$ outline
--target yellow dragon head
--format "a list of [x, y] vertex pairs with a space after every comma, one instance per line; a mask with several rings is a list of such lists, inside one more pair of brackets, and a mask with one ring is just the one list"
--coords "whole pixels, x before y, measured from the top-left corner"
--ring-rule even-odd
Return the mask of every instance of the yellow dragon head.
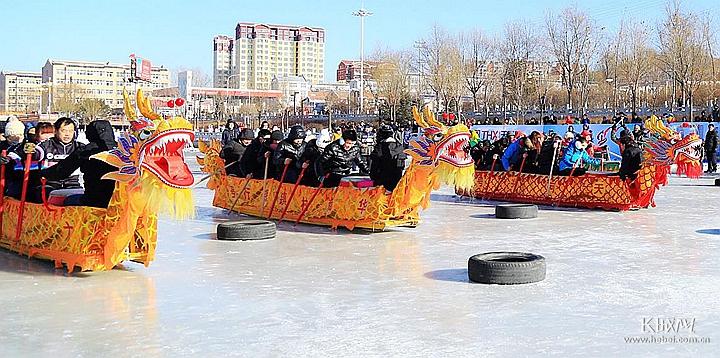
[[142, 116], [137, 115], [135, 109], [131, 104], [127, 91], [123, 90], [125, 114], [130, 122], [130, 130], [122, 134], [118, 140], [118, 148], [94, 155], [93, 158], [101, 160], [118, 168], [117, 171], [106, 174], [102, 179], [110, 179], [128, 184], [128, 190], [138, 190], [141, 198], [151, 205], [153, 210], [165, 212], [179, 218], [189, 217], [193, 215], [193, 203], [190, 189], [194, 182], [194, 178], [184, 159], [183, 149], [193, 144], [194, 136], [190, 122], [179, 116], [166, 119], [152, 110], [149, 98], [143, 95], [142, 90], [137, 90], [136, 104]]
[[471, 190], [474, 180], [474, 170], [473, 161], [469, 153], [470, 132], [467, 126], [460, 124], [448, 127], [436, 120], [429, 107], [425, 107], [422, 114], [413, 106], [413, 116], [416, 122], [423, 130], [423, 135], [411, 141], [406, 153], [412, 157], [415, 164], [421, 166], [432, 166], [434, 174], [444, 183], [465, 190]]
[[695, 178], [699, 177], [702, 172], [702, 163], [700, 162], [702, 150], [702, 141], [698, 135], [693, 133], [682, 138], [677, 131], [665, 126], [662, 121], [653, 115], [645, 121], [645, 126], [649, 131], [648, 139], [645, 144], [644, 153], [645, 162], [649, 164], [664, 166], [677, 165], [677, 170], [678, 174], [686, 174], [688, 177]]

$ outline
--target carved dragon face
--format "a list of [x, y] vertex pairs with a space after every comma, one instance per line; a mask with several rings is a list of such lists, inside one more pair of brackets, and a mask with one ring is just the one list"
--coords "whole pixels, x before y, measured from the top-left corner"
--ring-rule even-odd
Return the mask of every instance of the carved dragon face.
[[434, 166], [434, 171], [445, 183], [468, 189], [472, 187], [474, 172], [473, 161], [469, 153], [470, 130], [464, 125], [460, 124], [448, 128], [436, 120], [429, 108], [425, 107], [423, 114], [418, 113], [417, 108], [413, 107], [413, 117], [420, 127], [424, 129], [423, 135], [411, 141], [410, 146], [406, 153], [411, 156], [418, 166]]
[[[177, 116], [166, 120], [151, 110], [149, 98], [145, 97], [139, 88], [136, 103], [143, 117], [138, 117], [131, 105], [126, 92], [124, 90], [125, 104], [125, 112], [131, 124], [131, 129], [121, 135], [118, 141], [118, 148], [92, 156], [116, 167], [118, 171], [105, 174], [103, 178], [129, 183], [133, 187], [140, 187], [147, 192], [149, 198], [153, 195], [158, 195], [158, 200], [167, 199], [176, 207], [170, 209], [172, 213], [185, 212], [187, 208], [179, 209], [182, 204], [178, 202], [180, 197], [190, 198], [190, 188], [194, 182], [194, 178], [184, 159], [183, 148], [192, 145], [194, 138], [191, 124], [184, 118]], [[156, 188], [161, 189], [162, 193], [158, 194], [148, 192]]]
[[676, 164], [678, 169], [678, 174], [685, 174], [689, 177], [695, 178], [699, 177], [702, 172], [702, 165], [700, 161], [702, 153], [702, 140], [697, 134], [693, 133], [683, 137], [677, 132], [672, 129], [665, 126], [663, 122], [653, 115], [645, 124], [646, 128], [649, 129], [649, 139], [646, 143], [644, 155], [646, 161], [653, 164], [660, 165], [668, 165]]

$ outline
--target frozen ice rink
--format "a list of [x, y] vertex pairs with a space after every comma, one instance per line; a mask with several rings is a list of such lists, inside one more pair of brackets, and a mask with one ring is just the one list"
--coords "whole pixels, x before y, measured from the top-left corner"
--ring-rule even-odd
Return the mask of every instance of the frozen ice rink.
[[[720, 189], [709, 179], [694, 181], [674, 177], [656, 196], [657, 208], [622, 213], [542, 207], [537, 220], [495, 220], [492, 204], [456, 198], [448, 188], [436, 193], [419, 226], [378, 233], [336, 231], [321, 227], [280, 225], [276, 239], [258, 242], [224, 242], [215, 240], [215, 224], [238, 217], [211, 206], [212, 191], [196, 188], [197, 219], [184, 222], [160, 221], [157, 258], [148, 269], [132, 262], [109, 272], [68, 274], [45, 261], [29, 260], [8, 251], [0, 250], [0, 355], [4, 357], [54, 356], [116, 357], [323, 356], [429, 356], [458, 357], [559, 355], [564, 356], [718, 356], [720, 352], [720, 217]], [[547, 257], [547, 278], [540, 283], [510, 286], [472, 284], [467, 281], [467, 258], [476, 253], [508, 250], [527, 251]], [[625, 343], [628, 337], [670, 336], [708, 338], [711, 343]], [[695, 320], [691, 332], [687, 326], [666, 334], [648, 332], [651, 323], [671, 318]]]

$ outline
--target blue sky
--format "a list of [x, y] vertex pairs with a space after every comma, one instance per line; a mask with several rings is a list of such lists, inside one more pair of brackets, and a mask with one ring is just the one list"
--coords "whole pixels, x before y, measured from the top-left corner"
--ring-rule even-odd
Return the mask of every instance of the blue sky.
[[[170, 68], [201, 68], [209, 74], [212, 69], [212, 37], [217, 34], [234, 34], [235, 23], [242, 21], [315, 26], [325, 28], [327, 37], [325, 65], [325, 81], [333, 81], [336, 66], [340, 59], [359, 58], [359, 20], [350, 14], [361, 6], [360, 0], [276, 1], [206, 0], [201, 1], [137, 0], [114, 1], [106, 0], [0, 0], [0, 70], [39, 70], [47, 58], [100, 61], [127, 62], [129, 53], [135, 53]], [[542, 24], [546, 12], [575, 4], [593, 16], [600, 24], [612, 30], [623, 16], [648, 21], [653, 24], [663, 17], [666, 0], [593, 0], [585, 1], [547, 0], [507, 1], [485, 0], [404, 1], [382, 0], [365, 0], [365, 7], [375, 14], [366, 20], [366, 56], [378, 47], [410, 48], [414, 41], [426, 35], [435, 23], [454, 31], [477, 27], [492, 33], [501, 31], [504, 23], [510, 20], [524, 20]], [[711, 11], [716, 18], [720, 13], [720, 0], [685, 0], [684, 6], [695, 11]]]

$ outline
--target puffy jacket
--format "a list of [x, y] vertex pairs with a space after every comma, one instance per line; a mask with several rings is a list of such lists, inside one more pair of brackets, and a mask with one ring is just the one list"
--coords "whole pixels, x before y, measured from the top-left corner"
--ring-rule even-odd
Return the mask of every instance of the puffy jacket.
[[[224, 146], [230, 143], [231, 141], [236, 140], [240, 133], [240, 130], [234, 122], [228, 122], [228, 124], [224, 130], [223, 129], [221, 140], [221, 144]], [[234, 124], [232, 129], [229, 128], [230, 123]]]
[[640, 169], [642, 161], [642, 152], [643, 152], [635, 142], [630, 142], [624, 146], [625, 148], [622, 154], [622, 158], [619, 173], [620, 178], [624, 180], [624, 179], [629, 178], [633, 180], [637, 177], [636, 172]]
[[45, 177], [50, 181], [57, 181], [67, 177], [79, 168], [83, 175], [85, 190], [80, 200], [81, 205], [94, 207], [107, 208], [115, 187], [115, 180], [101, 179], [103, 175], [119, 169], [104, 162], [90, 157], [95, 154], [113, 149], [117, 147], [111, 123], [105, 120], [97, 120], [88, 124], [86, 131], [86, 136], [89, 143], [73, 152], [69, 156], [50, 167], [41, 170], [41, 175]]
[[300, 145], [296, 145], [290, 140], [287, 139], [280, 142], [273, 154], [273, 164], [275, 165], [276, 179], [280, 180], [285, 167], [285, 159], [291, 159], [291, 162], [288, 167], [286, 174], [284, 178], [284, 182], [295, 183], [301, 170], [302, 163], [300, 159], [304, 152], [306, 145], [303, 141]]
[[262, 167], [258, 162], [258, 157], [259, 153], [262, 148], [262, 143], [256, 138], [246, 147], [243, 153], [240, 157], [239, 168], [241, 173], [248, 174], [253, 174], [253, 179], [263, 179], [264, 173], [264, 159]]
[[575, 164], [578, 160], [582, 159], [583, 162], [588, 163], [594, 165], [600, 165], [600, 160], [590, 157], [587, 152], [583, 149], [577, 149], [575, 145], [575, 140], [566, 147], [562, 160], [560, 161], [559, 168], [560, 171], [567, 169], [572, 169]]
[[342, 138], [327, 145], [321, 157], [322, 168], [326, 173], [330, 173], [345, 176], [349, 175], [355, 163], [358, 166], [361, 172], [366, 173], [368, 172], [367, 166], [360, 156], [360, 148], [357, 143], [347, 151], [342, 147]]
[[[538, 156], [538, 168], [540, 174], [549, 175], [551, 168], [554, 173], [557, 173], [558, 159], [560, 159], [560, 150], [558, 147], [557, 152], [554, 146], [554, 140], [547, 140], [543, 142], [540, 152]], [[553, 162], [553, 156], [555, 160]]]
[[522, 159], [522, 155], [524, 151], [522, 147], [522, 143], [524, 143], [525, 139], [524, 137], [518, 139], [510, 144], [504, 152], [501, 159], [502, 164], [505, 170], [507, 171], [511, 169], [511, 166], [515, 166], [516, 171], [519, 167], [520, 162]]
[[710, 152], [714, 152], [717, 150], [718, 144], [718, 139], [716, 130], [712, 130], [714, 131], [708, 131], [706, 134], [704, 144], [704, 148], [705, 150]]
[[392, 136], [379, 143], [375, 146], [373, 151], [370, 155], [371, 161], [370, 176], [376, 185], [382, 185], [388, 190], [393, 191], [402, 176], [405, 163], [406, 155], [402, 144], [398, 143]]
[[[62, 143], [57, 138], [53, 137], [38, 144], [33, 158], [39, 158], [41, 170], [54, 166], [62, 160], [66, 158], [76, 150], [83, 147], [83, 145], [73, 140], [69, 143]], [[58, 177], [53, 180], [48, 179], [47, 186], [57, 189], [66, 188], [80, 188], [79, 177], [78, 175], [70, 175], [63, 178]]]
[[301, 184], [308, 186], [318, 186], [319, 182], [318, 178], [323, 175], [323, 171], [321, 167], [320, 158], [324, 150], [318, 146], [315, 138], [306, 143], [305, 149], [300, 159], [301, 162], [309, 161], [309, 165], [302, 179]]
[[248, 174], [244, 172], [241, 167], [240, 160], [242, 157], [248, 146], [246, 146], [236, 140], [232, 140], [224, 146], [219, 156], [224, 159], [226, 165], [231, 164], [230, 166], [226, 168], [226, 172], [229, 176], [231, 174], [243, 177]]

